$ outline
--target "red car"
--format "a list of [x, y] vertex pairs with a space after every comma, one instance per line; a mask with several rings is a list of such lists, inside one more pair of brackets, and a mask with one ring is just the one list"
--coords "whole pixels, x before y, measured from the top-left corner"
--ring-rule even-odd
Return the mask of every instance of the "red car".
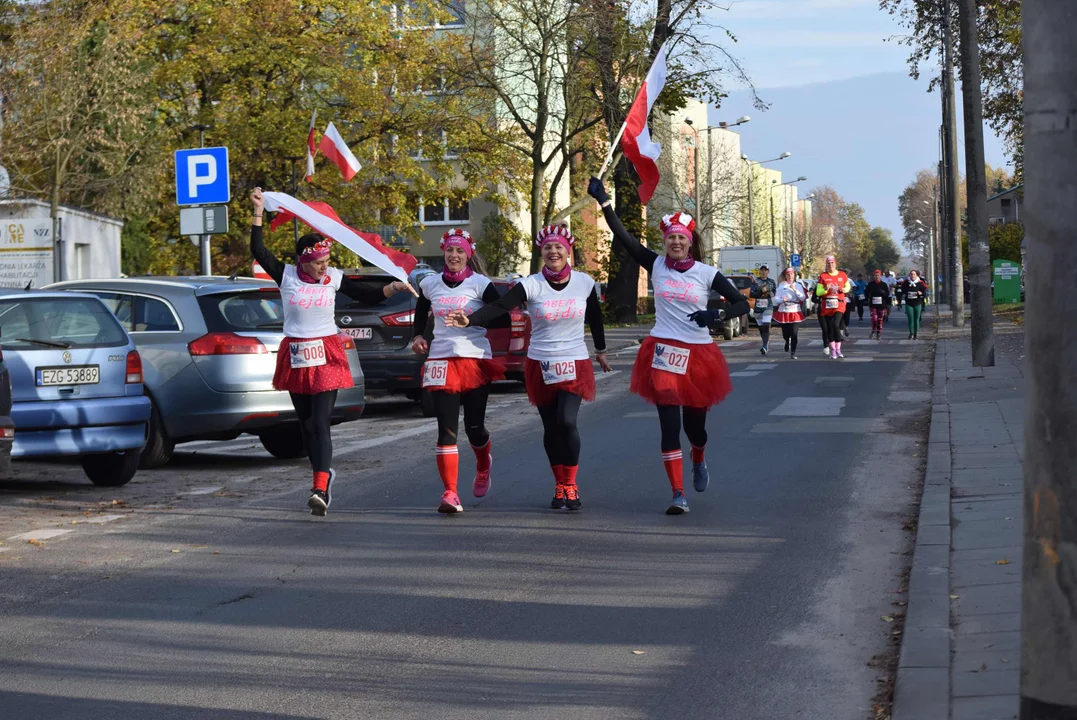
[[[516, 308], [510, 312], [511, 324], [509, 332], [495, 329], [489, 330], [487, 334], [494, 357], [504, 357], [506, 364], [506, 378], [523, 382], [525, 362], [531, 334], [531, 321], [526, 309]], [[519, 281], [515, 279], [495, 279], [491, 281], [502, 297]]]

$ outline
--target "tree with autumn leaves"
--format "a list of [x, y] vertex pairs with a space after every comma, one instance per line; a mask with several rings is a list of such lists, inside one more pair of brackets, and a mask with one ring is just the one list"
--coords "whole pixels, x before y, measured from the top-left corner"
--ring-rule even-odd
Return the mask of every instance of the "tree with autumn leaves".
[[[0, 156], [11, 172], [16, 192], [41, 195], [120, 215], [128, 221], [124, 242], [126, 272], [177, 273], [197, 268], [196, 249], [179, 237], [172, 174], [172, 151], [198, 145], [200, 124], [207, 144], [229, 147], [234, 200], [230, 209], [233, 218], [246, 218], [245, 189], [256, 186], [291, 191], [291, 166], [284, 158], [302, 154], [311, 113], [317, 110], [320, 123], [333, 120], [365, 167], [360, 177], [345, 185], [332, 166], [321, 166], [312, 183], [299, 188], [300, 198], [329, 200], [344, 220], [360, 228], [380, 224], [408, 226], [421, 197], [450, 197], [462, 188], [475, 195], [519, 182], [519, 162], [497, 137], [475, 131], [470, 108], [443, 84], [442, 59], [459, 52], [459, 35], [414, 29], [450, 19], [442, 4], [412, 1], [408, 17], [396, 16], [396, 5], [352, 1], [259, 3], [248, 0], [169, 2], [162, 0], [114, 0], [96, 2], [55, 1], [7, 6], [9, 34], [0, 45], [0, 66], [6, 91]], [[236, 222], [228, 235], [214, 237], [214, 266], [225, 273], [250, 267], [243, 222]], [[291, 235], [281, 232], [269, 240], [285, 255]]]

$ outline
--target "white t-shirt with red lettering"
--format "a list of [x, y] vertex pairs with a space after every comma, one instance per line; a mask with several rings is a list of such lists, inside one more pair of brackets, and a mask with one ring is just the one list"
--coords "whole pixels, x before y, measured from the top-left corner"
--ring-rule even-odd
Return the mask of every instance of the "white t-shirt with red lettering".
[[530, 343], [527, 356], [535, 361], [586, 360], [590, 356], [585, 342], [584, 329], [587, 300], [595, 288], [595, 280], [584, 273], [573, 270], [566, 286], [559, 291], [553, 289], [541, 273], [531, 275], [523, 280], [532, 327]]
[[708, 327], [699, 327], [695, 321], [687, 317], [698, 310], [706, 310], [713, 282], [718, 272], [716, 268], [696, 261], [688, 271], [680, 272], [666, 267], [664, 259], [660, 257], [654, 264], [651, 275], [655, 301], [656, 321], [650, 335], [656, 338], [679, 341], [688, 344], [713, 344]]
[[284, 317], [283, 331], [286, 336], [292, 338], [321, 338], [335, 335], [339, 332], [335, 320], [335, 300], [344, 274], [337, 268], [329, 267], [320, 284], [306, 283], [299, 279], [296, 267], [290, 264], [285, 266], [280, 287]]
[[434, 335], [428, 358], [435, 359], [456, 357], [467, 358], [492, 359], [492, 353], [485, 328], [471, 326], [460, 328], [446, 326], [445, 319], [454, 310], [463, 310], [469, 315], [485, 305], [482, 298], [490, 284], [489, 278], [478, 274], [472, 274], [455, 287], [451, 287], [445, 283], [443, 274], [425, 276], [420, 285], [423, 295], [430, 301], [434, 324]]

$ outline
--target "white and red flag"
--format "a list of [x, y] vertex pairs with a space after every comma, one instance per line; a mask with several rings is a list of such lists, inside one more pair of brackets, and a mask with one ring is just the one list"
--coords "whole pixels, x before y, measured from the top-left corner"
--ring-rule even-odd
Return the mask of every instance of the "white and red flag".
[[318, 146], [322, 153], [339, 167], [345, 181], [350, 181], [361, 168], [360, 163], [352, 153], [331, 121], [325, 131]]
[[408, 283], [408, 275], [416, 266], [418, 260], [414, 256], [384, 246], [379, 235], [358, 231], [344, 224], [331, 206], [326, 203], [317, 201], [305, 202], [281, 192], [264, 192], [265, 209], [276, 214], [270, 225], [271, 230], [295, 218], [326, 237], [338, 242], [368, 262], [403, 281]]
[[315, 129], [316, 109], [312, 114], [312, 118], [308, 132], [307, 141], [307, 149], [305, 178], [306, 182], [310, 183], [315, 172], [314, 159], [318, 149], [315, 140]]
[[629, 159], [635, 168], [641, 182], [638, 191], [641, 202], [646, 205], [653, 195], [660, 178], [657, 160], [661, 152], [661, 145], [652, 141], [647, 123], [649, 114], [666, 81], [666, 47], [664, 44], [659, 50], [641, 88], [628, 113], [623, 130], [621, 145], [624, 156]]

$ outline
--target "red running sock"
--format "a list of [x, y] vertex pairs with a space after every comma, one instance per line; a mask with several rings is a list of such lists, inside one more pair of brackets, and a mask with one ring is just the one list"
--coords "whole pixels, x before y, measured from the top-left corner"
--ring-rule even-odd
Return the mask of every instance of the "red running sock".
[[663, 461], [671, 486], [674, 491], [683, 491], [683, 451], [679, 450], [662, 453]]
[[480, 447], [472, 445], [473, 450], [476, 458], [476, 471], [481, 472], [489, 471], [491, 464], [492, 438], [484, 446]]
[[313, 475], [313, 490], [318, 490], [326, 493], [329, 477], [329, 473], [316, 471]]
[[693, 463], [697, 465], [703, 463], [705, 460], [705, 447], [697, 447], [693, 445], [691, 451], [691, 455]]
[[562, 481], [565, 486], [575, 486], [578, 468], [577, 464], [572, 466], [564, 465], [563, 470]]
[[447, 491], [457, 492], [458, 464], [458, 449], [456, 445], [444, 446], [436, 446], [436, 459], [438, 470], [444, 486]]

